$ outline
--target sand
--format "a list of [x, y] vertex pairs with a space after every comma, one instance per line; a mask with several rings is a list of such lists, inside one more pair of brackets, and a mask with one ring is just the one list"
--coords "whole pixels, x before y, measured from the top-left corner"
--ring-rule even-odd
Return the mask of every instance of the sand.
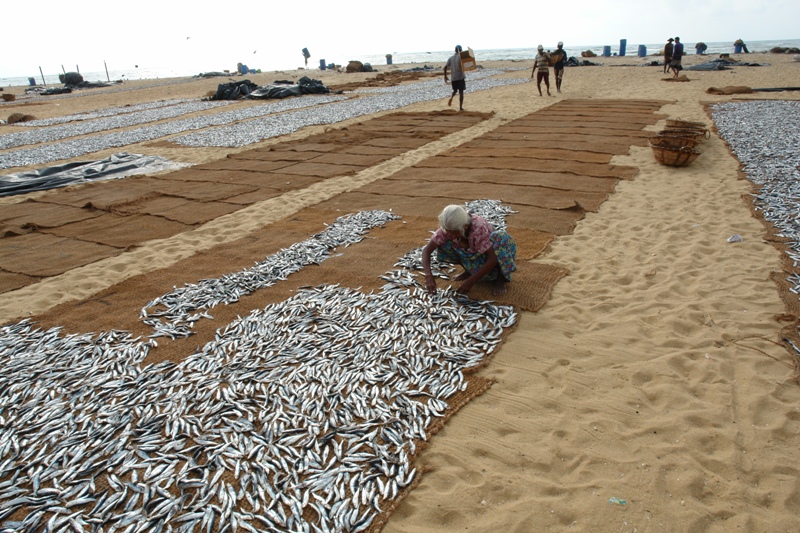
[[[518, 326], [480, 374], [495, 383], [452, 417], [418, 458], [416, 466], [425, 471], [418, 484], [396, 509], [383, 529], [387, 532], [438, 531], [797, 531], [800, 508], [797, 438], [800, 433], [800, 394], [793, 356], [780, 344], [785, 306], [770, 275], [781, 270], [781, 252], [764, 240], [765, 226], [751, 214], [746, 197], [751, 188], [722, 140], [714, 133], [693, 165], [679, 169], [657, 165], [649, 148], [633, 146], [627, 155], [614, 156], [612, 164], [638, 167], [635, 179], [620, 181], [611, 197], [578, 223], [573, 233], [557, 237], [537, 261], [570, 270], [556, 285], [549, 301], [536, 313], [523, 312]], [[531, 83], [466, 94], [465, 109], [496, 114], [483, 124], [443, 138], [424, 151], [262, 202], [172, 238], [149, 242], [129, 252], [1, 296], [0, 322], [46, 312], [56, 304], [85, 298], [137, 274], [146, 273], [261, 228], [344, 192], [389, 176], [421, 160], [457, 146], [500, 125], [566, 99], [645, 99], [671, 101], [659, 111], [674, 118], [710, 123], [705, 104], [742, 99], [799, 99], [799, 92], [710, 95], [708, 87], [800, 87], [800, 65], [787, 56], [752, 54], [738, 58], [770, 64], [716, 72], [685, 72], [688, 82], [673, 82], [656, 67], [639, 66], [656, 58], [596, 58], [603, 66], [566, 69], [562, 95], [540, 97]], [[0, 106], [0, 116], [20, 111], [42, 118], [149, 100], [199, 96], [216, 87], [220, 80], [198, 80], [152, 89], [62, 99], [50, 104]], [[126, 147], [126, 151], [159, 155], [190, 163], [214, 162], [237, 149], [173, 149], [147, 144]], [[353, 81], [349, 74], [311, 71], [327, 85]], [[408, 106], [411, 112], [446, 109], [446, 89], [441, 100]], [[496, 62], [488, 65], [527, 69], [503, 74], [509, 77], [529, 76], [530, 63]], [[256, 84], [298, 72], [261, 74]], [[313, 126], [288, 137], [299, 138], [325, 129]], [[687, 55], [685, 65], [711, 59]], [[0, 200], [0, 206], [24, 200], [14, 197]], [[726, 242], [732, 234], [741, 234], [742, 243]]]

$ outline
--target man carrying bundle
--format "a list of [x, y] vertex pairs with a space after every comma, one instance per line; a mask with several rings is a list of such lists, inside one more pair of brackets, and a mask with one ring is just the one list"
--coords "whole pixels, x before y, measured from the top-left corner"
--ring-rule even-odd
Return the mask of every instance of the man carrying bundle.
[[448, 102], [448, 107], [452, 105], [452, 101], [456, 93], [459, 92], [459, 110], [463, 112], [463, 106], [464, 92], [466, 88], [465, 77], [461, 61], [461, 57], [462, 47], [458, 44], [455, 48], [455, 54], [449, 58], [444, 68], [444, 81], [448, 84], [448, 71], [450, 71], [450, 79], [453, 92]]

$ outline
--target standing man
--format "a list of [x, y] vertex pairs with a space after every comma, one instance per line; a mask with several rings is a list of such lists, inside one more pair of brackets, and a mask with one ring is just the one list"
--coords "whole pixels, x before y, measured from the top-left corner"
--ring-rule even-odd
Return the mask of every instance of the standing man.
[[444, 81], [448, 84], [448, 71], [450, 71], [450, 80], [453, 92], [448, 102], [448, 107], [452, 105], [452, 101], [457, 91], [459, 94], [459, 110], [463, 112], [463, 106], [464, 92], [466, 88], [465, 77], [461, 61], [461, 55], [462, 47], [458, 44], [455, 48], [455, 54], [448, 59], [444, 69]]
[[561, 93], [561, 87], [563, 76], [565, 64], [568, 59], [567, 54], [565, 50], [563, 50], [563, 42], [559, 41], [557, 46], [557, 50], [552, 54], [559, 55], [559, 58], [556, 62], [553, 67], [555, 76], [557, 91], [559, 93]]
[[665, 74], [669, 71], [671, 64], [673, 53], [673, 43], [674, 39], [670, 37], [667, 42], [664, 48], [664, 66], [663, 73]]
[[537, 46], [538, 52], [534, 60], [534, 65], [532, 71], [531, 77], [532, 79], [538, 67], [539, 71], [537, 75], [537, 86], [540, 96], [542, 96], [541, 81], [544, 80], [546, 85], [548, 96], [552, 96], [549, 90], [549, 67], [550, 59], [549, 55], [544, 52], [542, 44]]
[[672, 60], [671, 64], [671, 68], [674, 73], [674, 78], [678, 77], [680, 71], [682, 70], [681, 59], [683, 55], [684, 47], [680, 41], [680, 37], [675, 37], [675, 42], [673, 50]]

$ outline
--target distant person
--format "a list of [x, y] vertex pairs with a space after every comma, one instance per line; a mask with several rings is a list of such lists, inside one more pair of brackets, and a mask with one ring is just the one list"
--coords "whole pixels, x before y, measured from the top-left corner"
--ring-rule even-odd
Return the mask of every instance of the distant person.
[[734, 46], [739, 46], [741, 47], [743, 52], [745, 53], [749, 53], [749, 51], [746, 45], [743, 41], [742, 39], [738, 39], [734, 42]]
[[531, 78], [533, 79], [535, 73], [538, 67], [539, 72], [536, 74], [537, 86], [539, 94], [542, 97], [541, 83], [543, 79], [547, 89], [548, 96], [552, 96], [549, 89], [550, 88], [549, 79], [549, 69], [550, 59], [549, 55], [545, 53], [542, 45], [538, 45], [537, 50], [537, 54], [534, 59], [534, 65], [532, 71]]
[[707, 50], [707, 46], [706, 44], [702, 42], [698, 42], [695, 46], [696, 52], [699, 55], [704, 55], [706, 50]]
[[675, 41], [672, 58], [671, 64], [671, 68], [674, 74], [673, 78], [677, 78], [682, 68], [681, 58], [683, 57], [684, 53], [684, 46], [680, 41], [680, 37], [675, 37]]
[[673, 52], [673, 43], [674, 39], [670, 37], [665, 45], [664, 50], [664, 66], [663, 73], [667, 74], [670, 69], [671, 65], [672, 58]]
[[448, 71], [450, 71], [450, 81], [453, 93], [448, 101], [448, 107], [452, 106], [452, 101], [458, 91], [459, 97], [459, 110], [463, 111], [464, 92], [466, 89], [465, 76], [461, 61], [462, 46], [457, 45], [453, 56], [448, 59], [444, 68], [444, 82], [448, 84]]
[[561, 94], [561, 88], [564, 70], [568, 57], [566, 52], [563, 48], [563, 42], [559, 41], [557, 45], [557, 49], [553, 53], [553, 55], [559, 55], [558, 59], [553, 66], [556, 84], [557, 92]]
[[430, 263], [431, 254], [437, 249], [437, 259], [441, 262], [461, 265], [465, 270], [453, 280], [463, 282], [456, 291], [466, 295], [477, 282], [482, 279], [494, 281], [493, 295], [501, 295], [507, 291], [506, 283], [511, 281], [511, 273], [516, 270], [516, 244], [514, 239], [504, 231], [495, 229], [487, 220], [480, 216], [468, 213], [462, 205], [449, 205], [443, 209], [438, 218], [440, 227], [434, 233], [427, 245], [422, 250], [422, 260], [426, 287], [429, 293], [436, 293], [436, 282], [431, 270]]

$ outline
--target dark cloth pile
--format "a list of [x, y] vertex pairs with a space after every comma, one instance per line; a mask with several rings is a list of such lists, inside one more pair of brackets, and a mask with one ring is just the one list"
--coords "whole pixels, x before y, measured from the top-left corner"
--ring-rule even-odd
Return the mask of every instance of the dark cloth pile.
[[765, 66], [761, 64], [737, 61], [724, 58], [719, 58], [703, 63], [682, 68], [683, 70], [696, 71], [709, 71], [726, 70], [735, 66]]
[[71, 86], [76, 86], [84, 82], [84, 79], [80, 73], [76, 72], [67, 72], [58, 75], [60, 82], [66, 85]]
[[571, 66], [569, 67], [580, 66], [599, 66], [602, 64], [592, 62], [588, 60], [579, 60], [575, 58], [577, 57], [572, 56], [565, 62], [565, 66]]
[[276, 81], [275, 83], [259, 87], [248, 94], [246, 98], [253, 99], [278, 99], [293, 96], [301, 96], [307, 94], [328, 94], [332, 91], [320, 81], [304, 76], [298, 80], [297, 84], [293, 85], [286, 85], [284, 81]]
[[219, 84], [216, 93], [208, 99], [213, 101], [218, 100], [235, 100], [246, 97], [259, 87], [248, 79], [242, 81]]
[[214, 71], [216, 72], [210, 72], [200, 73], [196, 76], [194, 77], [202, 78], [219, 77], [230, 76], [230, 73], [222, 72]]

